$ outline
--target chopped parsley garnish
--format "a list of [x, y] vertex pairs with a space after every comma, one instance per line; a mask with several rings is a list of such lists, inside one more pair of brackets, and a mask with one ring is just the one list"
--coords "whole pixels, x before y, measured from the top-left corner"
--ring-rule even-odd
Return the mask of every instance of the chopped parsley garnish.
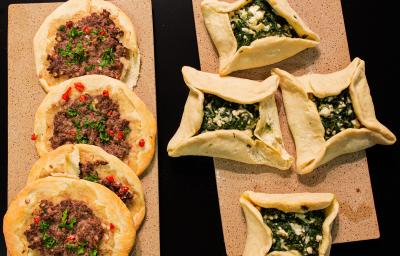
[[[80, 255], [85, 254], [86, 250], [86, 247], [88, 243], [86, 241], [85, 243], [81, 243], [78, 245], [70, 244], [66, 244], [65, 246], [68, 251], [76, 253], [78, 255]], [[90, 252], [89, 250], [89, 254], [90, 256]]]
[[97, 250], [95, 249], [89, 251], [89, 256], [97, 256], [98, 254], [97, 255]]
[[73, 38], [83, 35], [83, 31], [82, 31], [77, 30], [77, 28], [73, 27], [68, 31], [67, 35], [69, 38]]
[[85, 71], [90, 72], [88, 71], [92, 71], [95, 67], [95, 65], [89, 65], [84, 67]]
[[115, 57], [113, 48], [109, 47], [111, 48], [107, 48], [103, 53], [101, 59], [100, 66], [103, 68], [110, 65], [114, 64], [114, 59]]
[[78, 115], [78, 111], [76, 109], [72, 108], [68, 108], [66, 112], [68, 118], [69, 116], [69, 118], [76, 117]]
[[90, 173], [89, 175], [83, 177], [83, 179], [93, 182], [97, 182], [100, 178], [98, 177], [97, 173], [93, 174], [94, 173]]
[[43, 236], [43, 244], [45, 248], [49, 249], [53, 248], [56, 244], [57, 242], [54, 238], [50, 236], [46, 233]]
[[71, 219], [68, 224], [67, 222], [68, 218], [68, 211], [66, 208], [63, 212], [61, 220], [61, 223], [59, 224], [59, 228], [67, 228], [68, 230], [72, 230], [74, 225], [75, 225], [77, 221], [75, 217], [71, 218]]
[[39, 231], [42, 232], [46, 231], [49, 227], [51, 225], [47, 222], [42, 220], [39, 222]]
[[104, 132], [100, 132], [100, 140], [102, 144], [108, 144], [112, 138], [108, 133]]
[[65, 49], [59, 48], [58, 51], [60, 55], [60, 56], [65, 57], [67, 57], [71, 55], [71, 51], [72, 45], [70, 42], [66, 45], [66, 48]]
[[202, 132], [219, 130], [223, 129], [224, 130], [234, 129], [241, 130], [254, 130], [259, 119], [258, 104], [239, 104], [227, 101], [214, 95], [209, 94], [205, 94], [204, 103], [203, 102], [204, 109], [204, 113], [203, 120], [200, 131]]
[[58, 29], [58, 31], [64, 32], [65, 30], [65, 25], [61, 25]]

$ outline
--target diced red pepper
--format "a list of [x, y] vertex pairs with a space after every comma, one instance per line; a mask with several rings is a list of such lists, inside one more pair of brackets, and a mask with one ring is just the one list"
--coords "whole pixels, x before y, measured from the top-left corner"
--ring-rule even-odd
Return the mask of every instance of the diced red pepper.
[[110, 175], [111, 176], [107, 176], [106, 179], [110, 182], [112, 183], [115, 182], [114, 176]]
[[110, 129], [109, 131], [108, 129], [108, 133], [110, 136], [114, 136], [114, 131]]
[[113, 113], [113, 111], [111, 110], [106, 114], [109, 116], [111, 116]]
[[83, 92], [85, 88], [84, 84], [80, 82], [75, 83], [74, 85], [77, 91], [78, 90], [79, 92]]
[[82, 102], [86, 101], [87, 100], [87, 96], [86, 95], [82, 95], [79, 97], [79, 101]]
[[91, 32], [91, 28], [89, 26], [85, 25], [83, 28], [83, 30], [85, 34], [89, 34]]
[[123, 139], [123, 132], [122, 131], [118, 131], [117, 135], [117, 139], [119, 140]]
[[34, 223], [38, 224], [40, 221], [40, 217], [39, 216], [35, 216], [33, 219]]
[[144, 139], [140, 139], [138, 143], [139, 147], [144, 147], [145, 145], [145, 140]]
[[69, 135], [76, 136], [76, 131], [75, 130], [71, 130], [69, 133], [71, 134]]
[[67, 28], [71, 28], [73, 26], [73, 22], [72, 21], [68, 21], [66, 24]]
[[115, 229], [115, 225], [112, 223], [110, 223], [110, 230], [112, 233]]
[[109, 91], [108, 90], [104, 90], [102, 94], [104, 97], [108, 97], [109, 95]]
[[68, 241], [72, 241], [75, 240], [76, 236], [72, 234], [68, 236], [67, 236], [66, 240]]
[[66, 91], [62, 96], [62, 99], [66, 101], [68, 101], [71, 93], [72, 91], [72, 87], [69, 87]]
[[104, 35], [106, 34], [106, 29], [103, 25], [102, 30], [99, 34], [103, 36]]
[[38, 136], [34, 133], [32, 133], [31, 138], [31, 140], [35, 141], [36, 140]]
[[122, 186], [119, 190], [120, 193], [127, 193], [129, 191], [129, 187], [125, 186]]

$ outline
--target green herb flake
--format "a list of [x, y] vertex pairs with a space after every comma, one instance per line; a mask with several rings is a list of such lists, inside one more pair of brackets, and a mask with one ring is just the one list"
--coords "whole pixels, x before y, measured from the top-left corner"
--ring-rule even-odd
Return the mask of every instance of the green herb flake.
[[65, 31], [65, 25], [61, 25], [58, 29], [58, 31], [63, 32]]
[[84, 177], [83, 178], [83, 179], [93, 182], [97, 182], [99, 179], [98, 175], [93, 173], [90, 173], [90, 174]]
[[111, 65], [115, 63], [114, 62], [115, 57], [113, 48], [110, 47], [105, 50], [102, 55], [101, 58], [100, 66], [103, 68]]
[[67, 35], [69, 38], [73, 38], [83, 35], [83, 31], [82, 31], [77, 30], [77, 28], [73, 27], [68, 31]]
[[53, 248], [56, 244], [57, 242], [54, 238], [50, 236], [46, 233], [43, 236], [43, 244], [45, 248], [49, 249]]
[[72, 118], [72, 117], [76, 117], [78, 115], [78, 111], [76, 109], [72, 108], [68, 108], [66, 112], [67, 117]]
[[66, 226], [67, 222], [68, 215], [68, 211], [66, 208], [63, 212], [61, 220], [61, 223], [59, 225], [60, 228], [64, 228]]
[[68, 230], [72, 230], [77, 221], [75, 217], [73, 217], [70, 221], [66, 226], [66, 227]]
[[95, 65], [87, 65], [89, 66], [85, 66], [84, 69], [86, 72], [92, 71], [95, 67]]
[[49, 223], [43, 220], [42, 219], [39, 223], [39, 231], [42, 232], [46, 231], [49, 227], [50, 225]]
[[97, 256], [98, 254], [97, 255], [97, 250], [95, 249], [89, 251], [89, 256]]

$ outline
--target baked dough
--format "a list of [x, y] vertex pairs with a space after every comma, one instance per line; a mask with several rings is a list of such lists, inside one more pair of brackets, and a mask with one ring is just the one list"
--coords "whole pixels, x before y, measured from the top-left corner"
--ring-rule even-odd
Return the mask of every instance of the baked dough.
[[[125, 157], [123, 161], [139, 175], [145, 170], [152, 160], [155, 150], [156, 122], [152, 114], [147, 108], [145, 104], [121, 81], [102, 75], [88, 75], [67, 80], [51, 89], [44, 99], [36, 112], [34, 126], [34, 132], [37, 136], [36, 143], [36, 149], [41, 157], [53, 150], [51, 146], [50, 139], [53, 135], [53, 123], [55, 114], [59, 111], [61, 98], [68, 88], [74, 88], [74, 84], [78, 82], [84, 84], [85, 88], [84, 93], [95, 95], [102, 94], [103, 90], [108, 90], [111, 99], [119, 104], [119, 111], [122, 118], [128, 120], [131, 131], [127, 137], [127, 141], [132, 146], [128, 156]], [[78, 90], [72, 89], [70, 100], [78, 98], [81, 94]], [[144, 147], [138, 147], [138, 140], [144, 139], [145, 143]]]
[[129, 187], [129, 189], [134, 195], [133, 199], [127, 206], [131, 212], [136, 229], [139, 228], [145, 215], [145, 205], [143, 189], [140, 180], [130, 168], [118, 158], [108, 153], [101, 148], [93, 145], [77, 144], [75, 145], [70, 144], [61, 146], [42, 157], [34, 164], [29, 173], [27, 184], [31, 183], [38, 179], [44, 178], [50, 176], [66, 176], [75, 178], [79, 178], [80, 171], [79, 164], [83, 163], [99, 161], [105, 161], [109, 163], [106, 165], [98, 166], [95, 170], [98, 174], [100, 179], [104, 178], [110, 175], [114, 177], [116, 181], [120, 182], [125, 186]]
[[320, 210], [325, 209], [325, 219], [322, 226], [322, 240], [319, 247], [319, 256], [329, 256], [332, 239], [331, 234], [331, 226], [338, 213], [339, 205], [333, 194], [327, 193], [304, 193], [282, 194], [272, 194], [258, 193], [250, 191], [245, 191], [240, 198], [240, 203], [244, 212], [245, 217], [247, 224], [247, 237], [243, 256], [298, 256], [302, 255], [297, 250], [285, 251], [277, 251], [269, 253], [272, 243], [272, 231], [264, 222], [261, 213], [257, 208], [273, 208], [285, 212], [293, 212], [304, 213], [303, 207], [307, 207], [309, 211]]
[[[275, 101], [274, 94], [278, 86], [279, 80], [278, 76], [273, 76], [261, 82], [231, 77], [221, 77], [215, 74], [198, 71], [189, 67], [183, 67], [182, 71], [185, 82], [190, 91], [185, 107], [180, 126], [168, 145], [167, 149], [170, 156], [176, 157], [184, 155], [197, 155], [217, 157], [229, 159], [251, 164], [260, 164], [267, 165], [281, 169], [288, 169], [292, 163], [292, 158], [284, 149], [280, 130], [278, 114]], [[204, 93], [215, 95], [231, 102], [243, 104], [250, 104], [259, 103], [259, 108], [260, 118], [257, 123], [254, 132], [255, 139], [248, 131], [234, 130], [223, 130], [209, 131], [199, 134], [204, 114], [203, 107], [204, 97]]]
[[129, 55], [128, 59], [123, 59], [124, 66], [122, 71], [121, 80], [127, 84], [131, 88], [135, 87], [139, 75], [140, 63], [140, 56], [134, 27], [129, 17], [120, 9], [111, 2], [102, 0], [69, 0], [61, 5], [50, 14], [44, 21], [35, 35], [33, 42], [35, 63], [37, 75], [41, 85], [46, 92], [53, 86], [67, 79], [62, 78], [54, 78], [47, 70], [49, 63], [47, 56], [55, 44], [55, 38], [58, 26], [65, 24], [68, 20], [76, 21], [95, 12], [99, 12], [104, 9], [111, 13], [110, 17], [114, 22], [116, 26], [122, 30], [125, 34], [118, 40], [129, 50]]
[[95, 215], [100, 218], [107, 227], [112, 223], [116, 227], [114, 231], [110, 232], [109, 228], [105, 228], [105, 236], [108, 236], [108, 240], [103, 238], [100, 246], [100, 250], [110, 252], [106, 255], [128, 255], [134, 245], [135, 235], [135, 227], [130, 212], [123, 202], [112, 192], [103, 186], [89, 181], [74, 179], [63, 177], [47, 177], [36, 181], [23, 188], [11, 203], [4, 217], [3, 229], [6, 242], [9, 253], [14, 256], [21, 255], [38, 255], [28, 248], [28, 243], [24, 232], [28, 227], [32, 221], [32, 212], [38, 208], [40, 200], [47, 200], [56, 203], [66, 199], [78, 200], [85, 202], [88, 207], [92, 209]]
[[266, 0], [276, 12], [277, 14], [285, 19], [292, 26], [299, 36], [298, 38], [271, 36], [255, 40], [248, 46], [243, 46], [238, 49], [236, 39], [232, 29], [228, 13], [241, 8], [253, 0], [240, 0], [230, 3], [217, 0], [204, 0], [201, 5], [204, 21], [211, 38], [219, 54], [219, 75], [226, 75], [234, 71], [264, 66], [278, 62], [288, 58], [307, 48], [315, 47], [320, 41], [318, 35], [311, 31], [295, 11], [291, 8], [286, 0]]
[[[395, 135], [391, 132], [376, 119], [374, 108], [370, 92], [365, 73], [365, 62], [356, 57], [349, 66], [342, 70], [331, 74], [310, 74], [296, 77], [283, 70], [277, 69], [272, 69], [272, 74], [280, 76], [280, 85], [282, 89], [283, 99], [289, 126], [296, 145], [297, 157], [296, 163], [297, 167], [296, 171], [300, 174], [304, 174], [312, 172], [315, 168], [343, 154], [359, 151], [377, 144], [387, 145], [395, 143], [396, 139]], [[325, 131], [315, 104], [309, 97], [309, 93], [321, 98], [337, 95], [348, 88], [354, 110], [358, 119], [361, 124], [361, 129], [349, 128], [342, 131], [325, 141], [324, 134]]]

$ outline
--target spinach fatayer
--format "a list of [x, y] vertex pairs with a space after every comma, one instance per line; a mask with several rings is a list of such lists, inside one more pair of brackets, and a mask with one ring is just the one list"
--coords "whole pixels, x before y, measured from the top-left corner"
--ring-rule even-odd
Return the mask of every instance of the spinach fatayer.
[[219, 58], [219, 71], [220, 75], [226, 75], [234, 71], [264, 66], [278, 62], [290, 57], [308, 48], [315, 47], [320, 41], [319, 36], [309, 29], [305, 24], [300, 17], [289, 5], [286, 0], [240, 0], [230, 3], [218, 0], [204, 0], [201, 5], [203, 15], [205, 24], [211, 38], [218, 52]]
[[331, 228], [334, 220], [338, 213], [339, 205], [333, 194], [327, 193], [304, 193], [282, 194], [269, 194], [246, 191], [241, 196], [240, 201], [245, 217], [247, 225], [247, 237], [243, 256], [263, 256], [267, 255], [282, 256], [297, 256], [301, 255], [308, 256], [315, 255], [322, 256], [329, 255], [331, 240]]
[[317, 167], [343, 154], [359, 151], [377, 144], [388, 145], [395, 143], [396, 139], [395, 135], [376, 119], [373, 103], [365, 73], [365, 62], [356, 57], [344, 70], [328, 74], [309, 74], [298, 77], [292, 75], [280, 69], [273, 69], [272, 74], [279, 76], [285, 110], [287, 116], [289, 127], [295, 141], [297, 157], [296, 161], [297, 171], [300, 174], [310, 173]]
[[278, 76], [272, 76], [261, 82], [232, 77], [221, 77], [216, 74], [198, 71], [189, 67], [183, 67], [182, 72], [186, 83], [190, 91], [185, 107], [180, 126], [168, 145], [167, 149], [170, 156], [176, 157], [184, 155], [198, 155], [224, 158], [251, 164], [261, 164], [283, 169], [288, 169], [293, 161], [291, 156], [286, 152], [283, 146], [274, 94], [278, 86]]

